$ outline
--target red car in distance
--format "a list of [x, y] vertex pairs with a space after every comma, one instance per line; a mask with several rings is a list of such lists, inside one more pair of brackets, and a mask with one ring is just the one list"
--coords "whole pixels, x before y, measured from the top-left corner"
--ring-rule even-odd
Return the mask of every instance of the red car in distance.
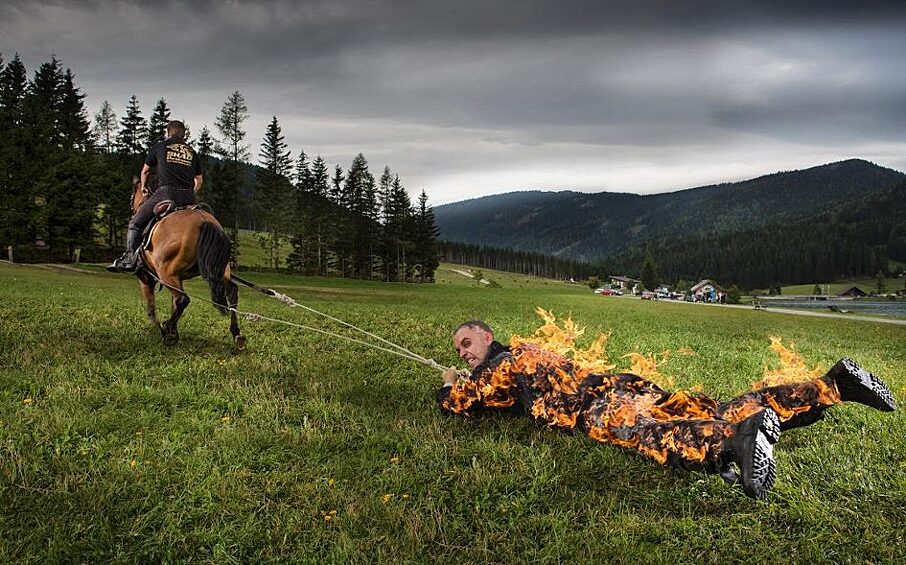
[[594, 289], [594, 293], [604, 296], [612, 296], [610, 295], [619, 296], [623, 294], [623, 293], [620, 289], [602, 288]]

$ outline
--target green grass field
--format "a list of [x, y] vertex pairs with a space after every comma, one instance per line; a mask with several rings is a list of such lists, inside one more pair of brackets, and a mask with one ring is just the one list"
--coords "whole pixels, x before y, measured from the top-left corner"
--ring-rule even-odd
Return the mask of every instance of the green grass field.
[[[855, 404], [833, 408], [822, 423], [784, 434], [777, 447], [779, 478], [768, 502], [756, 502], [712, 476], [661, 467], [630, 452], [504, 414], [468, 420], [440, 415], [433, 400], [439, 374], [419, 364], [294, 328], [263, 322], [241, 321], [250, 347], [237, 355], [231, 350], [227, 320], [199, 299], [192, 302], [181, 324], [182, 342], [165, 348], [146, 320], [135, 280], [123, 275], [69, 272], [0, 264], [0, 563], [106, 562], [531, 563], [896, 563], [906, 561], [906, 420], [902, 410], [886, 415]], [[484, 270], [501, 288], [483, 287], [443, 266], [434, 285], [388, 284], [256, 274], [252, 278], [308, 305], [358, 325], [447, 365], [456, 362], [448, 332], [462, 319], [481, 316], [493, 324], [501, 337], [529, 333], [540, 324], [533, 310], [538, 305], [587, 326], [588, 343], [597, 332], [610, 332], [609, 357], [627, 368], [623, 353], [690, 349], [693, 355], [671, 355], [661, 370], [680, 388], [700, 389], [722, 399], [744, 391], [777, 361], [767, 336], [781, 335], [812, 365], [828, 366], [848, 354], [889, 382], [901, 404], [906, 400], [906, 330], [903, 326], [591, 295], [585, 287]], [[335, 330], [336, 326], [242, 288], [240, 309]], [[196, 280], [187, 285], [191, 295], [208, 296], [207, 286]]]
[[[270, 259], [266, 250], [261, 245], [258, 236], [259, 232], [242, 229], [239, 235], [239, 265], [249, 267], [270, 267]], [[285, 242], [280, 245], [279, 252], [279, 267], [286, 267], [286, 259], [292, 251], [292, 246], [289, 242]]]

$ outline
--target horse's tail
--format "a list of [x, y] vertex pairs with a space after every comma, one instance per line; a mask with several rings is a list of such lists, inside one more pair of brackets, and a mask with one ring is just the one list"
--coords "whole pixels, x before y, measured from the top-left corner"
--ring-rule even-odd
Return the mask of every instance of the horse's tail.
[[208, 282], [211, 290], [211, 299], [217, 309], [223, 314], [227, 314], [229, 304], [226, 292], [225, 271], [230, 259], [231, 247], [231, 242], [220, 226], [209, 222], [203, 222], [201, 226], [198, 244], [197, 261], [199, 273], [204, 280]]

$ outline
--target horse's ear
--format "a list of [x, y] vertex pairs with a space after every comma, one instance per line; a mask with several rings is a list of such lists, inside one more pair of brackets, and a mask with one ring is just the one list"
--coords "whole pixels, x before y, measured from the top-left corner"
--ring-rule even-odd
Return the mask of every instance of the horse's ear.
[[132, 177], [132, 181], [133, 185], [135, 185], [139, 183], [139, 178], [137, 175], [133, 175]]

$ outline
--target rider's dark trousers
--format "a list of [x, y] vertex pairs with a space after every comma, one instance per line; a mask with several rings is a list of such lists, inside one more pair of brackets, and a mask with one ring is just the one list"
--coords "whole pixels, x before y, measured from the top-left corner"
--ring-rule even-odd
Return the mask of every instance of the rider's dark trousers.
[[143, 230], [153, 216], [154, 207], [161, 202], [165, 200], [173, 200], [177, 206], [185, 206], [195, 203], [195, 195], [193, 189], [184, 189], [167, 186], [161, 186], [142, 204], [132, 218], [129, 224], [129, 229]]

